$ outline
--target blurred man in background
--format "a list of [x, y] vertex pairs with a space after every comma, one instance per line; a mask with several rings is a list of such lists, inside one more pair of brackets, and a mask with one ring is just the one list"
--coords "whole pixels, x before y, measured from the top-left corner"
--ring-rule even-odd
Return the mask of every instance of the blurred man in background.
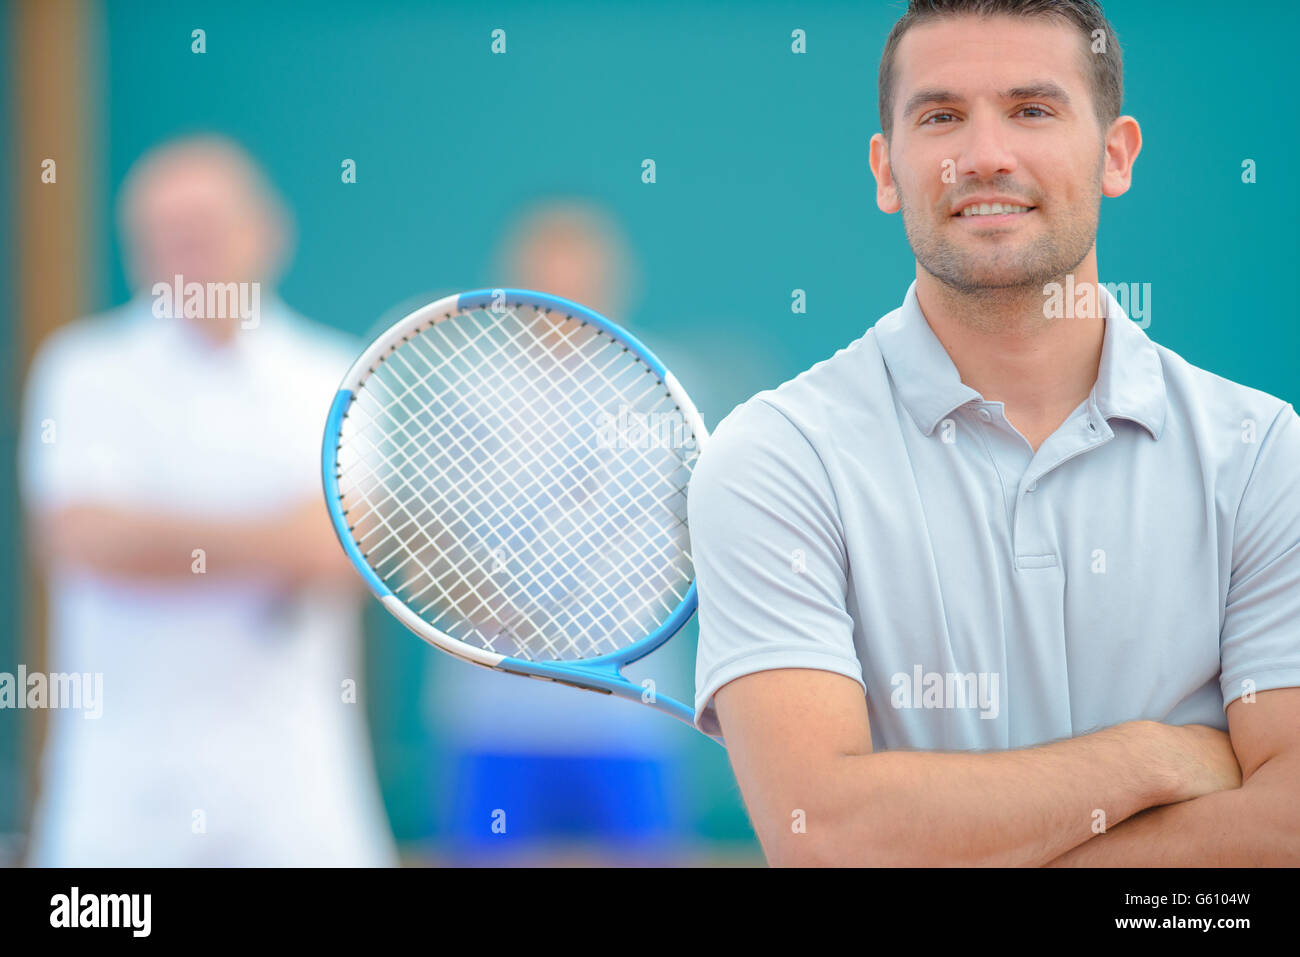
[[[450, 850], [457, 863], [637, 864], [669, 861], [681, 827], [680, 784], [672, 779], [675, 724], [647, 708], [557, 684], [497, 674], [431, 654], [434, 715], [447, 732], [454, 766], [439, 784], [450, 810]], [[493, 271], [501, 285], [535, 290], [570, 299], [620, 323], [634, 283], [633, 264], [621, 231], [601, 209], [582, 202], [560, 199], [537, 204], [509, 229]], [[667, 650], [654, 658], [659, 686], [671, 687], [674, 656]], [[678, 661], [681, 686], [690, 684], [690, 663]]]
[[47, 339], [32, 366], [25, 401], [22, 477], [31, 535], [49, 569], [49, 671], [102, 674], [102, 717], [90, 719], [71, 709], [51, 712], [28, 862], [39, 865], [387, 865], [397, 860], [379, 796], [363, 720], [359, 647], [360, 594], [324, 511], [319, 476], [319, 441], [330, 400], [356, 349], [348, 340], [293, 313], [270, 292], [290, 245], [288, 217], [260, 171], [238, 147], [219, 138], [197, 137], [162, 146], [135, 163], [120, 193], [120, 227], [135, 299], [108, 314], [71, 323]]

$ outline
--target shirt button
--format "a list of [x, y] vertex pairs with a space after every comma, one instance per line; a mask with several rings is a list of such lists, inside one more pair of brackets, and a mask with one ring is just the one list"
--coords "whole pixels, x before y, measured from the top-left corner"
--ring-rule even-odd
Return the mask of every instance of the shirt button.
[[982, 419], [986, 421], [991, 421], [991, 413], [986, 409], [980, 409], [979, 414]]
[[1031, 483], [1026, 487], [1026, 492], [1030, 492], [1030, 493], [1035, 491], [1037, 487], [1037, 482], [1035, 481]]

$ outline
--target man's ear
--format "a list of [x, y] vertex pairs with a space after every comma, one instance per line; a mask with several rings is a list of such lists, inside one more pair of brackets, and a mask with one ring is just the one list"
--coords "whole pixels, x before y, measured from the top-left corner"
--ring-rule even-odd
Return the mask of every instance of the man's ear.
[[876, 197], [877, 207], [889, 215], [898, 212], [901, 207], [890, 164], [888, 143], [882, 133], [873, 134], [870, 143], [869, 163], [877, 184]]
[[1117, 118], [1111, 125], [1105, 137], [1105, 164], [1102, 183], [1102, 194], [1110, 198], [1120, 196], [1130, 188], [1133, 167], [1142, 145], [1142, 137], [1139, 123], [1134, 117], [1125, 115]]

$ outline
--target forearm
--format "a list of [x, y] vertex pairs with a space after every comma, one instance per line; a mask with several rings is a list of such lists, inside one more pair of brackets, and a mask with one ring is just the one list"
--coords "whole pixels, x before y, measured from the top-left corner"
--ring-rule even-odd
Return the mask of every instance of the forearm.
[[[1158, 747], [1160, 724], [1137, 720], [1081, 737], [1017, 751], [954, 753], [892, 751], [843, 757], [830, 773], [835, 781], [821, 790], [830, 800], [823, 808], [830, 840], [821, 845], [819, 862], [852, 865], [983, 866], [1040, 866], [1090, 839], [1101, 814], [1109, 827], [1147, 808], [1176, 799], [1176, 772]], [[809, 815], [809, 834], [817, 823]]]
[[1264, 762], [1240, 788], [1215, 792], [1194, 799], [1148, 810], [1066, 853], [1049, 864], [1057, 867], [1168, 866], [1300, 866], [1300, 751], [1291, 751]]
[[280, 517], [217, 520], [95, 505], [75, 505], [37, 521], [36, 536], [49, 561], [92, 569], [103, 574], [140, 579], [183, 579], [199, 573], [221, 576], [245, 576], [289, 582], [319, 575], [335, 563], [341, 570], [345, 563], [340, 548], [324, 534], [305, 533], [300, 523]]

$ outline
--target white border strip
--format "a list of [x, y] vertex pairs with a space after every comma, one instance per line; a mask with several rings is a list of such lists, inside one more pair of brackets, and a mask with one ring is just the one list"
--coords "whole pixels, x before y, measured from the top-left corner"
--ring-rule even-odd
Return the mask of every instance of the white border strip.
[[439, 321], [459, 312], [458, 305], [460, 294], [454, 294], [421, 307], [398, 321], [374, 341], [352, 365], [345, 376], [341, 387], [355, 393], [364, 379], [368, 377], [374, 367], [416, 328]]
[[388, 611], [422, 639], [451, 654], [478, 664], [496, 668], [506, 656], [479, 649], [451, 638], [427, 623], [406, 606], [395, 595], [388, 595], [381, 599]]

